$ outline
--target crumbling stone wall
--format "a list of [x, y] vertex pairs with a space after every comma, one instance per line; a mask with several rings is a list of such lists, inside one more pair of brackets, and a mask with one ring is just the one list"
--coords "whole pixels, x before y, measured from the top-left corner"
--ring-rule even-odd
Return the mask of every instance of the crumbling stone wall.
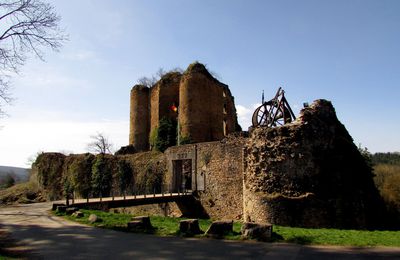
[[[194, 143], [220, 140], [230, 133], [236, 131], [238, 127], [236, 111], [233, 97], [230, 92], [228, 86], [220, 82], [209, 73], [203, 64], [197, 63], [192, 63], [183, 74], [176, 72], [166, 73], [156, 84], [150, 88], [139, 85], [134, 86], [131, 91], [130, 139], [129, 144], [134, 145], [137, 151], [145, 151], [149, 149], [149, 138], [151, 134], [158, 126], [160, 121], [163, 117], [175, 120], [179, 119], [181, 137]], [[175, 103], [179, 108], [179, 115], [169, 108]]]
[[[92, 174], [92, 167], [96, 156], [88, 154], [75, 154], [67, 156], [59, 153], [42, 153], [33, 165], [33, 173], [38, 176], [38, 182], [42, 190], [45, 197], [50, 200], [59, 200], [64, 198], [63, 189], [64, 191], [64, 183], [67, 178], [72, 181], [73, 185], [78, 185], [75, 190], [75, 194], [76, 198], [84, 198], [77, 190], [83, 190], [82, 186], [91, 185], [90, 182]], [[129, 164], [132, 176], [131, 182], [128, 186], [127, 194], [135, 194], [151, 193], [160, 191], [162, 186], [166, 186], [164, 182], [166, 165], [164, 155], [159, 152], [144, 152], [140, 153], [125, 155], [104, 155], [105, 164], [105, 168], [109, 170], [112, 177], [110, 183], [111, 187], [110, 194], [105, 195], [123, 196], [119, 189], [117, 172], [118, 170], [118, 162], [123, 160]]]
[[[166, 183], [173, 183], [173, 160], [183, 160], [192, 159], [192, 187], [195, 197], [200, 203], [206, 215], [214, 219], [241, 219], [243, 211], [242, 196], [243, 178], [243, 174], [241, 155], [246, 138], [229, 136], [221, 141], [178, 146], [168, 148], [165, 152], [168, 170], [166, 174]], [[179, 215], [175, 211], [174, 215]]]
[[290, 124], [275, 128], [255, 128], [245, 146], [244, 153], [244, 182], [243, 191], [244, 217], [245, 221], [266, 222], [282, 225], [312, 227], [363, 228], [371, 228], [379, 226], [377, 212], [384, 212], [379, 196], [373, 182], [371, 171], [345, 128], [338, 120], [334, 109], [331, 103], [325, 100], [317, 100], [309, 107], [302, 110], [299, 118]]
[[56, 200], [61, 198], [63, 190], [62, 177], [63, 167], [66, 156], [60, 153], [41, 153], [37, 158], [35, 162], [32, 166], [33, 175], [37, 176], [38, 183], [42, 190], [43, 197], [49, 200]]
[[180, 89], [180, 112], [179, 117], [181, 136], [188, 137], [194, 142], [203, 142], [219, 140], [223, 139], [225, 135], [234, 132], [237, 121], [233, 98], [229, 90], [228, 86], [220, 82], [213, 77], [211, 75], [202, 64], [196, 63], [190, 65], [182, 77]]
[[163, 76], [150, 90], [150, 95], [151, 99], [150, 106], [150, 131], [157, 128], [161, 119], [166, 118], [170, 119], [177, 120], [177, 113], [172, 111], [170, 108], [172, 104], [179, 105], [179, 88], [181, 77], [181, 73], [177, 72], [170, 72]]

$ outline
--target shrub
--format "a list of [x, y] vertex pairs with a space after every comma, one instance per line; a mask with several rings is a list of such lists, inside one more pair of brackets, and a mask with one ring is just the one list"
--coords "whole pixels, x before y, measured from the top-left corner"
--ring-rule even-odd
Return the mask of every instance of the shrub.
[[155, 150], [159, 151], [164, 152], [168, 147], [176, 145], [177, 131], [177, 122], [174, 120], [163, 117], [159, 122], [159, 125], [156, 131], [156, 134], [153, 132], [150, 137], [150, 143]]
[[108, 196], [110, 193], [111, 188], [112, 174], [111, 169], [107, 168], [106, 160], [103, 154], [99, 154], [95, 159], [94, 163], [92, 167], [92, 175], [91, 186], [95, 197], [96, 196], [101, 196], [99, 197]]

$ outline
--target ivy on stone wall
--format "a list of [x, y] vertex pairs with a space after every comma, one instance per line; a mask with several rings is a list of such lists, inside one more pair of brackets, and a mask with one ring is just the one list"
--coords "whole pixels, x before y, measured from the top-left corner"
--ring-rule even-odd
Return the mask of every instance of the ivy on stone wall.
[[91, 191], [91, 186], [92, 168], [93, 162], [95, 158], [94, 155], [87, 153], [87, 154], [76, 156], [68, 157], [66, 160], [66, 170], [65, 174], [69, 177], [72, 187], [75, 192], [75, 195], [79, 197], [88, 198]]
[[44, 195], [47, 199], [52, 200], [56, 200], [61, 198], [63, 190], [62, 177], [63, 167], [64, 161], [66, 156], [60, 153], [41, 153], [36, 159], [33, 165], [33, 170], [36, 174], [39, 185], [43, 190]]
[[105, 158], [103, 154], [99, 154], [95, 159], [94, 163], [92, 167], [92, 176], [91, 185], [94, 196], [101, 196], [99, 197], [109, 196], [111, 189], [112, 173], [108, 166]]
[[174, 120], [167, 118], [163, 117], [159, 122], [159, 124], [158, 128], [153, 129], [152, 133], [150, 135], [150, 144], [153, 150], [164, 152], [168, 147], [176, 145], [177, 131], [177, 122]]
[[127, 188], [129, 187], [132, 180], [133, 179], [132, 170], [129, 164], [124, 160], [120, 160], [119, 162], [118, 160], [118, 168], [117, 173], [118, 185], [120, 193], [124, 196], [126, 195]]

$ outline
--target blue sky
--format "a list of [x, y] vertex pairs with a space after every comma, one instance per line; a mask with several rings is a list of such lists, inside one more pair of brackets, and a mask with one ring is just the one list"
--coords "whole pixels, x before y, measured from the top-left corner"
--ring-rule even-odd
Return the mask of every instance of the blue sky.
[[45, 63], [31, 58], [21, 70], [21, 74], [13, 78], [13, 93], [16, 100], [12, 106], [5, 107], [10, 117], [0, 119], [0, 165], [25, 166], [30, 157], [41, 151], [85, 152], [91, 135], [102, 131], [115, 145], [115, 149], [128, 144], [129, 118], [129, 91], [140, 77], [154, 75], [159, 68], [169, 69], [180, 67], [184, 69], [194, 61], [200, 61], [216, 74], [223, 83], [228, 84], [235, 98], [240, 124], [247, 130], [255, 104], [260, 103], [262, 89], [267, 99], [273, 97], [278, 87], [282, 86], [294, 111], [297, 116], [303, 103], [322, 98], [332, 101], [340, 120], [348, 129], [356, 144], [360, 143], [373, 152], [400, 151], [400, 124], [399, 120], [400, 76], [400, 1], [377, 0], [317, 1], [212, 1], [176, 0], [172, 1], [92, 0], [51, 1], [62, 18], [62, 24], [70, 39], [58, 53], [47, 52]]

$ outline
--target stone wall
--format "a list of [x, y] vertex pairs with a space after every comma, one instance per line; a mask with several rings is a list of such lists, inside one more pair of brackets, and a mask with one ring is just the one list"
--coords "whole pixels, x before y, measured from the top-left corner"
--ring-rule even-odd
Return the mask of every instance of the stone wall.
[[180, 95], [181, 104], [179, 117], [181, 130], [181, 135], [185, 137], [190, 137], [193, 142], [202, 142], [220, 140], [230, 133], [235, 132], [237, 123], [236, 110], [234, 104], [234, 100], [227, 85], [220, 82], [210, 75], [203, 64], [195, 63], [188, 67], [181, 80]]
[[210, 217], [214, 219], [241, 219], [243, 211], [243, 202], [242, 189], [243, 185], [242, 152], [245, 138], [239, 137], [229, 137], [221, 141], [178, 146], [168, 148], [165, 152], [168, 170], [166, 174], [166, 183], [173, 183], [174, 174], [173, 161], [180, 160], [192, 160], [192, 187], [195, 197], [200, 203], [205, 213]]
[[137, 85], [132, 88], [130, 98], [130, 123], [129, 144], [134, 144], [136, 151], [147, 151], [149, 148], [150, 115], [149, 112], [149, 88], [141, 85]]
[[[90, 187], [90, 181], [92, 174], [92, 167], [96, 158], [94, 155], [86, 154], [75, 154], [67, 156], [57, 153], [43, 153], [37, 159], [32, 168], [35, 175], [38, 176], [38, 182], [43, 191], [44, 196], [51, 200], [57, 200], [65, 198], [63, 193], [65, 180], [68, 179], [76, 185], [75, 192], [75, 197], [80, 198], [84, 197], [78, 191], [84, 183]], [[159, 152], [142, 152], [134, 154], [113, 156], [114, 155], [105, 155], [104, 158], [106, 171], [111, 175], [111, 179], [110, 183], [111, 189], [109, 194], [104, 194], [104, 196], [114, 195], [115, 196], [123, 196], [119, 189], [118, 168], [118, 162], [123, 161], [127, 163], [130, 167], [132, 177], [130, 182], [126, 191], [128, 195], [138, 194], [158, 192], [165, 186], [164, 177], [166, 166], [164, 155]]]
[[[130, 144], [134, 145], [137, 151], [144, 151], [143, 147], [149, 148], [148, 141], [151, 134], [158, 126], [160, 121], [163, 117], [175, 120], [179, 117], [180, 131], [181, 137], [194, 143], [221, 140], [227, 135], [236, 131], [238, 126], [235, 106], [233, 97], [230, 92], [228, 86], [215, 79], [207, 70], [203, 64], [195, 63], [190, 65], [184, 73], [174, 72], [168, 73], [161, 78], [156, 84], [149, 89], [142, 86], [136, 86], [132, 89], [131, 94]], [[179, 115], [170, 109], [173, 103], [179, 107]]]
[[384, 213], [384, 209], [372, 179], [372, 173], [344, 126], [338, 120], [334, 109], [331, 103], [325, 100], [317, 100], [309, 107], [302, 110], [299, 118], [290, 124], [275, 128], [255, 128], [246, 144], [244, 152], [244, 217], [245, 221], [266, 222], [282, 225], [312, 227], [361, 228], [373, 228], [379, 226], [377, 212]]
[[172, 111], [170, 108], [175, 102], [175, 105], [179, 105], [179, 86], [181, 78], [181, 74], [178, 72], [171, 72], [163, 76], [150, 90], [150, 95], [151, 99], [150, 104], [150, 127], [149, 131], [157, 128], [161, 119], [165, 117], [170, 119], [177, 120], [177, 113]]

